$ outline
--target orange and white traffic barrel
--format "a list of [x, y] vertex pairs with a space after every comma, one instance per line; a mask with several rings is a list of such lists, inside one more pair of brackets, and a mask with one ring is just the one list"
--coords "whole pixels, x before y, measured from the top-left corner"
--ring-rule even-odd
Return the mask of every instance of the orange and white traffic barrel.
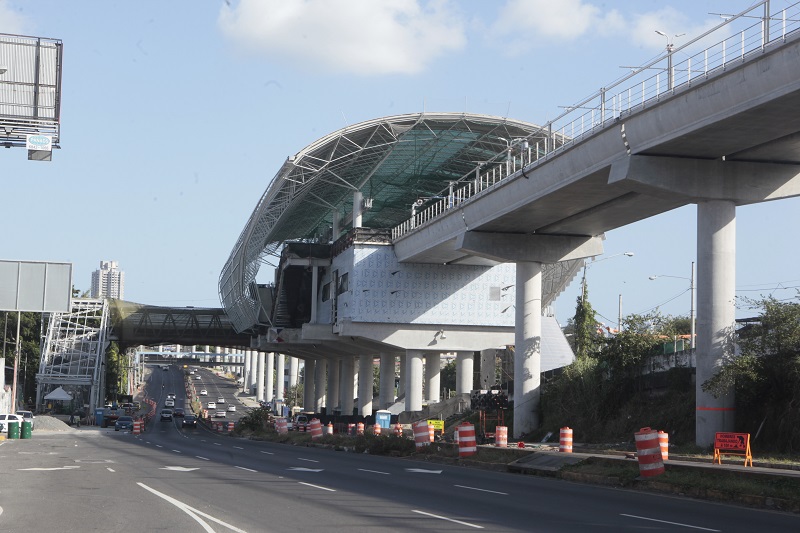
[[426, 446], [430, 444], [428, 429], [428, 424], [426, 420], [416, 422], [412, 425], [414, 438], [416, 448], [420, 448]]
[[379, 424], [374, 424], [373, 427], [373, 434], [380, 437], [382, 428], [381, 427]]
[[668, 433], [662, 431], [658, 431], [658, 437], [659, 445], [661, 453], [662, 460], [664, 461], [668, 460], [668, 448], [669, 444]]
[[573, 449], [573, 430], [568, 427], [564, 427], [560, 429], [559, 452], [572, 453]]
[[394, 427], [394, 433], [395, 437], [399, 437], [398, 438], [403, 436], [403, 428], [401, 424], [400, 423], [396, 423]]
[[235, 427], [235, 422], [231, 421], [230, 420], [227, 424], [227, 431], [230, 433], [234, 431]]
[[653, 429], [646, 427], [635, 433], [635, 438], [640, 475], [643, 477], [653, 477], [662, 474], [665, 470], [661, 454], [658, 437], [658, 433]]
[[276, 419], [275, 424], [276, 429], [279, 434], [284, 434], [288, 433], [288, 423], [286, 418], [281, 417]]
[[318, 439], [322, 437], [322, 428], [321, 421], [315, 418], [310, 421], [309, 430], [310, 431], [312, 440]]
[[507, 448], [507, 438], [508, 428], [505, 426], [497, 426], [495, 430], [495, 447]]
[[139, 435], [141, 432], [141, 423], [138, 419], [133, 422], [133, 429], [132, 431], [133, 435]]
[[357, 435], [356, 434], [356, 427], [355, 423], [348, 423], [348, 435], [353, 436]]
[[435, 429], [433, 425], [432, 424], [428, 424], [429, 442], [433, 443], [435, 439]]
[[358, 422], [357, 425], [357, 435], [364, 435], [365, 427], [364, 423], [362, 422]]
[[325, 427], [325, 434], [328, 435], [333, 435], [334, 431], [333, 425], [332, 422], [329, 422]]
[[474, 455], [478, 452], [477, 451], [474, 425], [465, 423], [458, 426], [457, 430], [458, 432], [459, 457], [466, 457]]

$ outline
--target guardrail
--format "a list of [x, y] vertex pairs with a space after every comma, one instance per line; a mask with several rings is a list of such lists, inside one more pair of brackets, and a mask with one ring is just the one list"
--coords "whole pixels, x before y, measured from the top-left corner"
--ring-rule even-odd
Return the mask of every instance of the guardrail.
[[[508, 150], [489, 163], [493, 167], [484, 171], [485, 166], [480, 166], [451, 184], [447, 190], [427, 201], [418, 200], [412, 208], [412, 217], [392, 229], [392, 239], [395, 240], [425, 225], [442, 214], [519, 172], [543, 162], [577, 142], [603, 129], [624, 115], [630, 115], [673, 95], [678, 90], [689, 86], [765, 50], [772, 44], [784, 42], [788, 34], [800, 29], [800, 1], [774, 13], [769, 12], [770, 1], [764, 0], [679, 47], [674, 47], [668, 39], [667, 54], [647, 63], [576, 104], [529, 136], [508, 141]], [[722, 31], [732, 33], [729, 37], [695, 53], [690, 52], [714, 34]], [[674, 60], [678, 52], [691, 55], [679, 62]], [[758, 19], [754, 24], [747, 24], [752, 19]]]

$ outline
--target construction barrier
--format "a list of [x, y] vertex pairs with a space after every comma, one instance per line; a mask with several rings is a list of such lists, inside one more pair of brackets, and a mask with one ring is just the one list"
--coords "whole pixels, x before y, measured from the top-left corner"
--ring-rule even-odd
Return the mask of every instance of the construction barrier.
[[477, 451], [474, 425], [465, 423], [458, 426], [459, 457], [466, 457], [474, 455], [478, 452]]
[[365, 426], [363, 422], [358, 422], [357, 425], [357, 435], [364, 435]]
[[315, 418], [310, 421], [309, 427], [309, 431], [311, 434], [312, 441], [318, 439], [322, 437], [322, 429], [321, 420]]
[[356, 427], [355, 423], [348, 423], [348, 430], [347, 434], [351, 436], [355, 436], [356, 434]]
[[508, 428], [505, 426], [497, 426], [495, 430], [495, 447], [506, 448], [507, 446], [507, 436]]
[[428, 426], [426, 419], [421, 421], [415, 422], [412, 426], [414, 439], [416, 448], [420, 448], [426, 446], [430, 444]]
[[328, 435], [332, 435], [334, 434], [334, 430], [333, 425], [330, 421], [325, 428], [325, 434]]
[[573, 449], [573, 430], [568, 427], [564, 427], [560, 429], [559, 452], [572, 453]]
[[373, 428], [373, 434], [377, 436], [380, 436], [381, 434], [381, 426], [378, 424], [374, 424], [372, 430]]
[[279, 434], [284, 434], [288, 433], [288, 423], [286, 418], [281, 417], [276, 419], [275, 424], [276, 429]]
[[139, 420], [135, 420], [133, 424], [133, 435], [137, 435], [141, 434], [143, 423], [143, 422]]
[[668, 448], [669, 444], [668, 433], [659, 430], [658, 435], [659, 444], [662, 458], [663, 462], [664, 461], [668, 460]]
[[653, 429], [646, 427], [635, 433], [635, 437], [640, 475], [643, 477], [653, 477], [664, 473], [665, 469], [662, 460], [658, 437], [658, 433]]
[[234, 431], [235, 427], [235, 422], [231, 421], [230, 420], [227, 424], [227, 431], [230, 433]]
[[394, 427], [394, 435], [399, 438], [403, 436], [403, 428], [401, 424], [400, 423], [396, 423]]
[[428, 424], [429, 442], [433, 443], [435, 439], [435, 426], [429, 423]]

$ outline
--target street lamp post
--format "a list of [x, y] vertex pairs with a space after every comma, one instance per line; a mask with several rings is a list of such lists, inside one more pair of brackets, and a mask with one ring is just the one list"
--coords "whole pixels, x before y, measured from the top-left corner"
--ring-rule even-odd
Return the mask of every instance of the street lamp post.
[[634, 252], [622, 252], [594, 261], [592, 261], [589, 265], [585, 260], [584, 263], [581, 290], [582, 288], [581, 301], [583, 303], [585, 298], [586, 280], [586, 271], [588, 267], [600, 262], [617, 257], [622, 256], [630, 257], [634, 256]]
[[690, 347], [693, 351], [695, 347], [695, 284], [694, 280], [695, 272], [695, 264], [694, 260], [691, 264], [691, 277], [689, 278], [679, 276], [663, 275], [654, 275], [649, 277], [650, 280], [654, 280], [660, 277], [667, 277], [688, 280], [690, 281], [690, 296], [691, 300], [690, 305]]
[[[668, 66], [667, 64], [668, 82], [668, 90], [672, 90], [674, 86], [673, 55], [674, 44], [671, 37], [666, 33], [659, 30], [655, 30], [655, 33], [659, 34], [667, 39], [667, 43], [666, 47]], [[680, 37], [686, 34], [684, 33], [674, 35], [674, 37]]]

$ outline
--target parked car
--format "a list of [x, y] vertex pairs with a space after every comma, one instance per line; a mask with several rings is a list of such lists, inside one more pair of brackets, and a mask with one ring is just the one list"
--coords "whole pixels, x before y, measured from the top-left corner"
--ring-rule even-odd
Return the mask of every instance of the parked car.
[[133, 430], [133, 425], [134, 421], [132, 416], [123, 415], [118, 418], [115, 423], [115, 431], [119, 431], [121, 429]]
[[0, 415], [0, 425], [3, 426], [1, 430], [4, 433], [8, 433], [8, 423], [14, 421], [18, 422], [21, 431], [22, 423], [24, 420], [23, 416], [16, 414], [4, 413]]
[[173, 416], [176, 417], [183, 417], [185, 416], [185, 412], [183, 408], [175, 408], [173, 411]]
[[162, 410], [160, 414], [160, 420], [163, 421], [167, 420], [172, 422], [173, 418], [173, 413], [172, 409], [162, 409]]
[[293, 429], [299, 431], [304, 431], [308, 429], [309, 421], [307, 415], [297, 415], [294, 421]]
[[27, 421], [31, 423], [31, 430], [35, 429], [35, 417], [31, 411], [18, 410], [17, 409], [16, 414], [22, 416], [25, 422], [26, 421]]
[[193, 415], [186, 415], [183, 419], [182, 423], [182, 427], [196, 428], [197, 426], [197, 417]]

